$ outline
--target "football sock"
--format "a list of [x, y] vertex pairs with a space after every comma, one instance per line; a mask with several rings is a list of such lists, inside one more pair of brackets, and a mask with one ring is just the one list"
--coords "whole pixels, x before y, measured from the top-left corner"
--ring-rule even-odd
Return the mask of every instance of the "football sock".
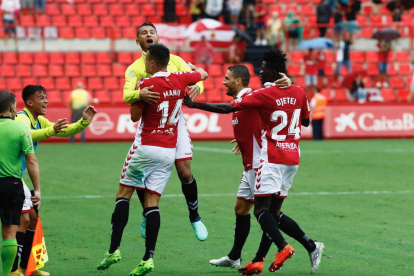
[[150, 258], [153, 258], [153, 256], [155, 249], [158, 234], [160, 227], [160, 215], [159, 208], [157, 207], [150, 207], [144, 209], [144, 215], [146, 218], [146, 237], [145, 244], [146, 250], [144, 255], [143, 260], [146, 261]]
[[191, 222], [195, 222], [199, 220], [198, 207], [198, 197], [197, 184], [195, 179], [193, 175], [193, 179], [190, 183], [186, 183], [182, 182], [182, 191], [186, 199], [186, 200], [188, 207], [189, 213], [189, 217]]
[[137, 189], [136, 192], [137, 194], [143, 209], [144, 209], [145, 199], [145, 190], [141, 190]]
[[254, 263], [263, 261], [263, 258], [265, 258], [272, 244], [272, 240], [268, 237], [266, 233], [263, 232], [262, 237], [259, 248], [254, 259], [251, 261]]
[[257, 219], [262, 228], [263, 232], [267, 233], [271, 240], [275, 243], [278, 248], [280, 252], [287, 244], [279, 230], [277, 221], [276, 220], [269, 211], [270, 210], [263, 210], [258, 214]]
[[303, 245], [308, 252], [309, 253], [315, 250], [316, 246], [313, 240], [306, 236], [306, 235], [296, 222], [285, 214], [281, 213], [280, 215], [279, 222], [279, 228], [285, 233]]
[[236, 214], [236, 222], [235, 227], [234, 242], [233, 247], [228, 256], [231, 260], [235, 260], [240, 259], [241, 255], [241, 252], [244, 245], [249, 234], [250, 228], [250, 218], [251, 218], [250, 214], [244, 216]]
[[11, 272], [18, 270], [18, 264], [21, 257], [21, 255], [24, 245], [25, 240], [25, 236], [26, 234], [22, 232], [18, 231], [16, 233], [17, 246], [18, 244], [17, 252]]
[[26, 270], [29, 259], [31, 253], [35, 230], [29, 229], [28, 228], [26, 232], [25, 239], [23, 249], [21, 255], [20, 267]]
[[6, 275], [4, 276], [10, 275], [17, 251], [17, 243], [16, 239], [5, 239], [7, 240], [3, 240], [3, 242], [1, 252], [1, 256], [3, 267], [3, 274], [1, 275]]
[[112, 231], [111, 238], [111, 242], [109, 250], [110, 254], [114, 253], [119, 247], [120, 245], [124, 229], [127, 224], [129, 215], [129, 200], [121, 197], [116, 199], [115, 209], [112, 215], [111, 225]]

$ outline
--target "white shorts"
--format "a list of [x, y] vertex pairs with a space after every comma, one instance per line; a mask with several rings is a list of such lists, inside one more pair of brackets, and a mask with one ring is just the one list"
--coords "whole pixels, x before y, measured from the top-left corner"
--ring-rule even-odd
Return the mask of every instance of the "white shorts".
[[175, 161], [179, 161], [190, 160], [192, 159], [192, 152], [193, 152], [191, 139], [188, 132], [185, 119], [182, 111], [180, 111], [180, 116], [177, 129], [178, 133], [177, 138]]
[[289, 188], [292, 187], [293, 179], [298, 169], [299, 165], [286, 165], [270, 163], [266, 161], [261, 160], [260, 166], [257, 174], [254, 195], [255, 197], [268, 196], [274, 196], [280, 198], [286, 198], [288, 193]]
[[22, 179], [23, 183], [23, 186], [25, 197], [24, 203], [23, 204], [22, 213], [26, 213], [33, 209], [33, 205], [31, 199], [31, 194], [29, 189]]
[[140, 144], [135, 140], [129, 151], [125, 161], [121, 175], [120, 184], [122, 186], [145, 190], [158, 195], [161, 196], [170, 176], [175, 160], [176, 148], [166, 148], [144, 145]]
[[256, 177], [256, 170], [252, 169], [248, 171], [244, 171], [241, 179], [237, 195], [237, 198], [240, 199], [250, 202], [254, 203], [254, 189]]

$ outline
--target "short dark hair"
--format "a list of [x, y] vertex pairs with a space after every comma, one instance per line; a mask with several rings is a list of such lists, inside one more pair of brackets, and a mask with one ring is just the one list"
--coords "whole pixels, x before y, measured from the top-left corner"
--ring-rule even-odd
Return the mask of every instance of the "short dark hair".
[[[168, 48], [162, 44], [153, 44], [149, 46], [147, 50], [150, 54], [150, 59], [153, 60], [161, 66], [163, 67], [167, 67], [168, 64], [170, 59], [170, 52]], [[147, 54], [147, 59], [148, 57], [148, 52]]]
[[149, 26], [153, 27], [157, 33], [157, 30], [154, 24], [150, 22], [145, 22], [139, 26], [137, 32], [137, 37], [139, 37], [139, 32], [142, 27]]
[[286, 54], [281, 50], [277, 50], [279, 49], [272, 48], [264, 53], [263, 57], [263, 61], [267, 62], [266, 63], [267, 68], [275, 71], [279, 73], [283, 73], [286, 74], [286, 60], [287, 62]]
[[249, 84], [250, 78], [250, 74], [248, 68], [244, 65], [238, 64], [227, 67], [229, 68], [227, 69], [232, 72], [234, 77], [237, 78], [241, 78], [243, 86], [247, 87]]
[[0, 112], [2, 113], [7, 111], [10, 106], [15, 104], [16, 102], [16, 98], [14, 94], [10, 92], [5, 90], [1, 90], [0, 93]]
[[23, 89], [22, 96], [24, 103], [26, 103], [26, 102], [30, 96], [34, 94], [38, 91], [44, 91], [46, 94], [46, 90], [43, 86], [39, 85], [28, 85]]

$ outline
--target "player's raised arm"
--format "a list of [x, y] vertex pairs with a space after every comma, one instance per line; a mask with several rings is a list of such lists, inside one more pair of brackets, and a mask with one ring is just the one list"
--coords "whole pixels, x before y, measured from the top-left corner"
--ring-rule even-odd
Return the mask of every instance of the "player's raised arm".
[[184, 99], [183, 104], [190, 108], [194, 108], [211, 112], [223, 114], [226, 114], [234, 112], [235, 110], [232, 105], [233, 104], [221, 103], [216, 104], [195, 102], [187, 95]]

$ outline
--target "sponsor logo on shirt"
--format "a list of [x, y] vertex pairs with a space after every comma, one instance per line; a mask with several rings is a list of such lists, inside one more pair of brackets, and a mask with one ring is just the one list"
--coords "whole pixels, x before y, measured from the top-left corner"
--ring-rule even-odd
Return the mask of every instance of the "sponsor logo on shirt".
[[134, 70], [128, 70], [128, 74], [129, 78], [133, 79], [135, 77], [134, 74]]
[[236, 118], [232, 120], [232, 123], [233, 127], [238, 124], [238, 118]]
[[298, 149], [297, 145], [295, 143], [291, 142], [277, 142], [276, 144], [276, 148], [277, 150], [292, 151], [296, 152]]

